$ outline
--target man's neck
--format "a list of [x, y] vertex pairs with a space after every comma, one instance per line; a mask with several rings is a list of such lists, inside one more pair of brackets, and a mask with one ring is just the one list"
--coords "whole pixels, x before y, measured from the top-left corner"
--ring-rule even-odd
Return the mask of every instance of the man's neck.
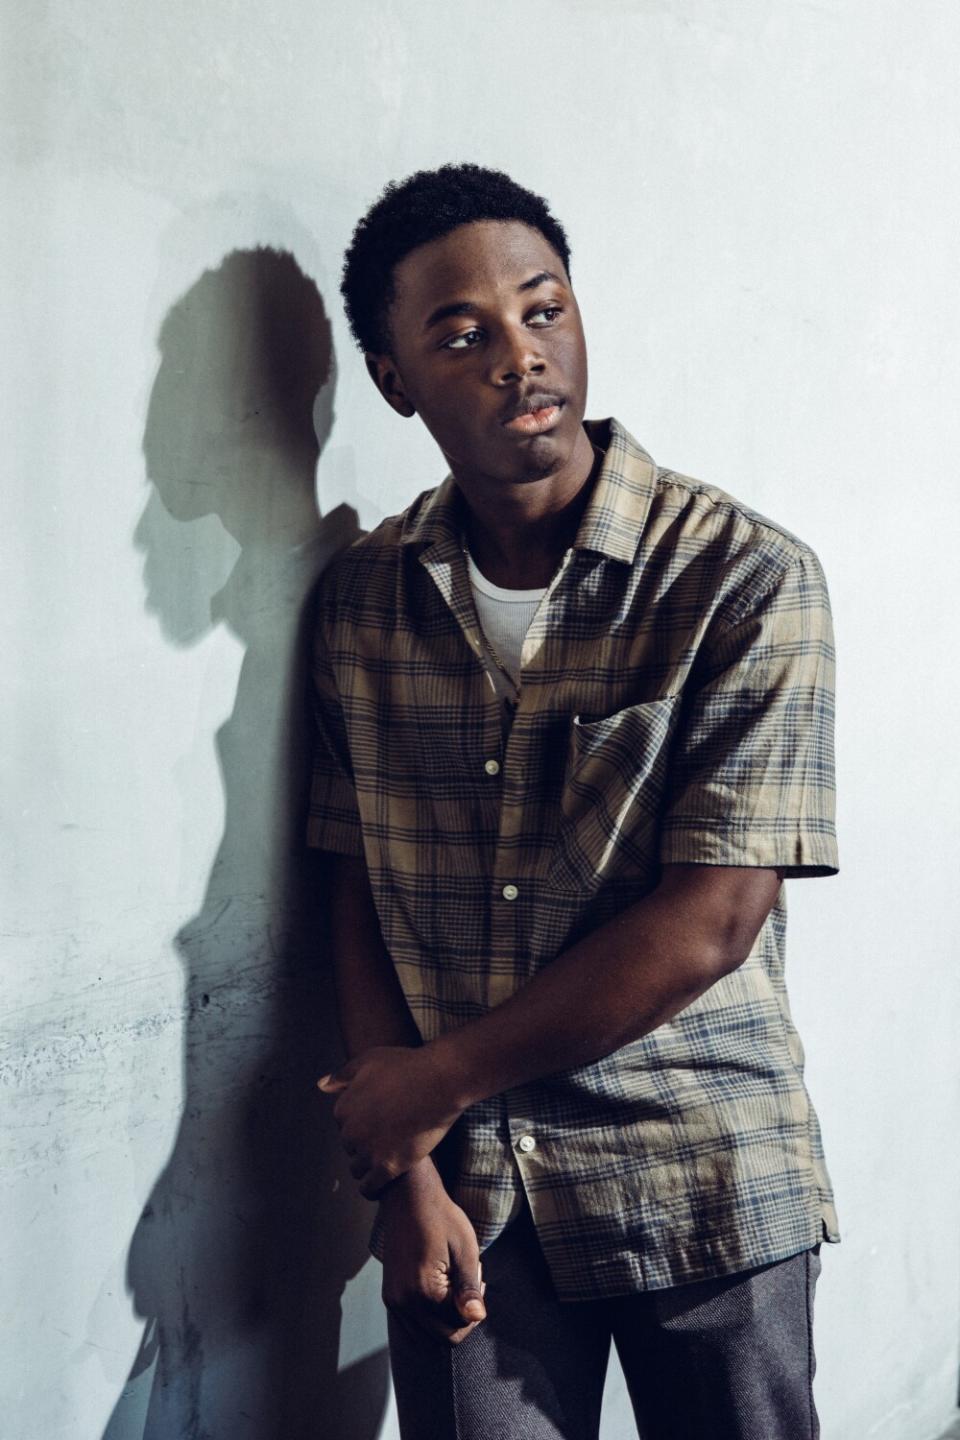
[[466, 513], [466, 537], [472, 557], [483, 575], [491, 582], [506, 589], [533, 589], [548, 586], [566, 550], [573, 543], [601, 463], [584, 429], [566, 466], [554, 475], [523, 484], [476, 483], [460, 487]]

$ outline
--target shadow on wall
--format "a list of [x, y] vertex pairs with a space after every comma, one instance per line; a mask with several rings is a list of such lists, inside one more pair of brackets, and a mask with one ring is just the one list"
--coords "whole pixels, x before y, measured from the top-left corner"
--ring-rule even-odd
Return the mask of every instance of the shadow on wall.
[[[343, 504], [322, 519], [315, 500], [315, 465], [332, 426], [335, 377], [330, 327], [320, 294], [288, 252], [236, 251], [198, 280], [168, 314], [159, 336], [161, 363], [152, 389], [143, 446], [151, 492], [133, 538], [145, 555], [146, 604], [173, 645], [188, 646], [222, 620], [245, 646], [234, 710], [215, 736], [225, 795], [225, 827], [200, 910], [175, 939], [186, 973], [184, 1112], [168, 1164], [156, 1181], [131, 1241], [127, 1272], [136, 1310], [146, 1320], [140, 1351], [102, 1440], [372, 1440], [380, 1426], [387, 1394], [387, 1360], [381, 1348], [337, 1376], [340, 1303], [345, 1284], [365, 1263], [370, 1210], [355, 1194], [330, 1115], [314, 1084], [337, 1050], [331, 981], [324, 963], [317, 862], [303, 844], [310, 741], [306, 678], [310, 588], [332, 555], [358, 533], [355, 512]], [[195, 802], [184, 793], [185, 824]]]

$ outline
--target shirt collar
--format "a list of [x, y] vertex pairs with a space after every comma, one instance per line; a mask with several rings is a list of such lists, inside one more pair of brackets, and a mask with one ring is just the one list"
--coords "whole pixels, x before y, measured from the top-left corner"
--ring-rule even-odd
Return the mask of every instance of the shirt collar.
[[[574, 542], [574, 549], [595, 551], [627, 564], [633, 561], [657, 483], [657, 469], [651, 457], [615, 418], [583, 422], [592, 443], [604, 452], [604, 460]], [[421, 497], [407, 513], [399, 542], [424, 547], [442, 542], [459, 544], [462, 528], [460, 495], [451, 474], [434, 490]]]
[[584, 422], [590, 440], [604, 452], [604, 461], [580, 524], [574, 544], [575, 549], [596, 551], [616, 560], [633, 563], [649, 509], [657, 487], [657, 468], [650, 456], [618, 421], [612, 417], [605, 420]]

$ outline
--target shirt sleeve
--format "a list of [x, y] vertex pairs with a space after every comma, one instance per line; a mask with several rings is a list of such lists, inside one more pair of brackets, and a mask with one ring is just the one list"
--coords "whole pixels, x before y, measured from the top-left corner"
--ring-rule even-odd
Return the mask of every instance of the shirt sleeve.
[[362, 832], [343, 711], [324, 630], [322, 613], [317, 620], [313, 649], [311, 698], [315, 725], [313, 766], [307, 828], [308, 846], [357, 857], [363, 854]]
[[834, 646], [829, 600], [822, 570], [813, 552], [803, 549], [759, 598], [747, 597], [715, 622], [698, 662], [692, 692], [685, 696], [670, 765], [666, 804], [661, 831], [660, 862], [780, 868], [789, 876], [821, 876], [836, 873], [834, 746]]

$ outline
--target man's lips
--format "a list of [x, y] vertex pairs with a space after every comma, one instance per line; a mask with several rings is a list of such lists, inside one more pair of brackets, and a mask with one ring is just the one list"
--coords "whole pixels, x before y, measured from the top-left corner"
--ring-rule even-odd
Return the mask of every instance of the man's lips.
[[560, 397], [543, 394], [530, 397], [519, 406], [514, 407], [503, 423], [505, 427], [521, 434], [539, 434], [551, 428], [558, 418], [564, 402]]

